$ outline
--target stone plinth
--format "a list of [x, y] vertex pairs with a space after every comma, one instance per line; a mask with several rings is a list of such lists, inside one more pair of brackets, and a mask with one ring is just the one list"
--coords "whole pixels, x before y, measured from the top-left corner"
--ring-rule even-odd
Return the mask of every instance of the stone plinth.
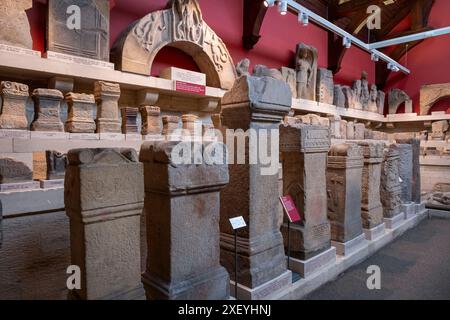
[[69, 92], [65, 97], [68, 104], [68, 117], [65, 126], [66, 131], [72, 133], [94, 133], [96, 129], [96, 125], [93, 118], [93, 111], [95, 107], [95, 102], [94, 95], [82, 94]]
[[56, 151], [48, 151], [47, 149], [46, 153], [46, 157], [47, 171], [46, 180], [57, 180], [64, 179], [65, 177], [65, 172], [67, 164], [67, 155]]
[[129, 107], [125, 107], [121, 109], [122, 121], [122, 133], [127, 134], [134, 134], [138, 133], [137, 119], [137, 115], [138, 109]]
[[412, 146], [408, 144], [396, 144], [394, 149], [398, 151], [400, 157], [399, 164], [399, 173], [401, 188], [401, 193], [400, 195], [402, 203], [410, 203], [412, 200], [412, 194], [413, 172], [413, 155]]
[[360, 235], [346, 242], [342, 242], [332, 241], [332, 246], [336, 248], [336, 253], [339, 255], [345, 256], [349, 256], [362, 249], [368, 246], [368, 242], [364, 233], [361, 233]]
[[21, 162], [8, 158], [0, 158], [0, 184], [12, 183], [27, 182], [31, 181], [33, 178], [32, 172], [28, 166]]
[[140, 251], [140, 218], [142, 213], [144, 196], [143, 167], [138, 161], [136, 151], [132, 149], [80, 149], [69, 151], [68, 155], [69, 165], [67, 169], [65, 184], [65, 205], [67, 214], [70, 219], [71, 257], [71, 264], [80, 266], [82, 289], [70, 291], [70, 298], [75, 299], [89, 300], [110, 299], [143, 299], [144, 293], [141, 282]]
[[94, 89], [95, 94], [95, 98], [97, 105], [97, 117], [96, 121], [97, 127], [96, 133], [121, 133], [121, 126], [119, 118], [119, 110], [118, 101], [120, 97], [121, 93], [119, 84], [105, 82], [103, 81], [96, 81]]
[[401, 197], [401, 188], [399, 170], [400, 154], [394, 145], [389, 145], [384, 152], [384, 161], [382, 165], [381, 178], [381, 186], [380, 190], [381, 200], [383, 207], [383, 214], [384, 218], [392, 218], [400, 213]]
[[331, 226], [331, 240], [340, 243], [345, 243], [354, 239], [363, 234], [361, 215], [361, 190], [363, 163], [363, 157], [361, 148], [354, 144], [337, 144], [332, 146], [328, 154], [327, 177], [328, 215]]
[[1, 81], [1, 90], [0, 94], [2, 99], [2, 104], [0, 118], [0, 129], [12, 129], [27, 130], [28, 126], [28, 121], [26, 115], [26, 105], [29, 95], [29, 89], [27, 85], [19, 83], [7, 81]]
[[[223, 156], [220, 160], [223, 164], [207, 165], [206, 158], [200, 157], [201, 161], [192, 154], [188, 158], [186, 164], [180, 164], [177, 160], [180, 150], [198, 150], [202, 153], [213, 146], [189, 142], [146, 142], [141, 148], [140, 159], [144, 164], [145, 192], [145, 212], [147, 224], [147, 238], [148, 250], [146, 270], [142, 278], [148, 299], [191, 300], [216, 300], [229, 298], [229, 275], [220, 264], [219, 227], [220, 205], [220, 191], [229, 181], [228, 168]], [[224, 144], [217, 144], [213, 147], [225, 157], [226, 151]]]
[[397, 143], [402, 144], [409, 144], [412, 146], [413, 160], [412, 162], [413, 166], [412, 189], [412, 201], [417, 204], [421, 204], [421, 184], [420, 161], [420, 139], [396, 139]]
[[[243, 216], [249, 227], [238, 230], [238, 284], [245, 286], [247, 291], [257, 288], [264, 288], [266, 296], [276, 290], [281, 289], [276, 279], [287, 272], [283, 240], [278, 225], [278, 174], [279, 170], [278, 135], [279, 122], [288, 114], [292, 101], [290, 88], [285, 82], [267, 77], [258, 78], [249, 76], [243, 76], [237, 80], [232, 90], [226, 93], [222, 101], [222, 123], [224, 127], [234, 130], [251, 130], [248, 143], [240, 148], [245, 164], [238, 164], [239, 154], [229, 160], [230, 182], [226, 188], [221, 192], [221, 216], [220, 220], [221, 240], [221, 263], [229, 271], [231, 279], [234, 279], [234, 233], [230, 225], [229, 219], [238, 216]], [[249, 153], [262, 141], [271, 141], [272, 134], [277, 142], [270, 148], [274, 158], [270, 169], [258, 160], [250, 164]], [[265, 137], [258, 139], [259, 133], [268, 133]], [[234, 155], [236, 155], [238, 148], [235, 140], [234, 147]], [[226, 142], [229, 149], [232, 145], [227, 136]], [[272, 155], [268, 150], [263, 149], [264, 154]], [[265, 295], [258, 295], [260, 299]]]
[[290, 268], [294, 271], [298, 273], [302, 278], [307, 279], [313, 275], [319, 273], [324, 268], [336, 262], [336, 247], [331, 247], [323, 252], [307, 260], [301, 260], [291, 257], [290, 260]]
[[159, 107], [153, 106], [141, 106], [139, 110], [141, 114], [142, 122], [141, 134], [145, 136], [148, 135], [161, 135], [162, 131], [161, 118], [161, 111]]
[[[326, 176], [327, 156], [330, 146], [329, 132], [327, 127], [299, 124], [293, 124], [289, 125], [283, 124], [280, 128], [280, 150], [282, 154], [284, 195], [290, 195], [294, 201], [302, 217], [302, 223], [291, 224], [291, 256], [296, 259], [307, 260], [330, 248], [330, 224], [327, 218], [327, 193]], [[282, 228], [285, 241], [285, 247], [287, 247], [287, 217]]]
[[61, 102], [63, 98], [63, 94], [59, 90], [51, 89], [37, 89], [33, 91], [33, 96], [35, 111], [35, 119], [31, 125], [31, 131], [38, 131], [64, 132], [64, 126], [61, 120], [60, 115]]
[[364, 164], [362, 180], [362, 199], [361, 206], [362, 224], [364, 229], [371, 229], [377, 226], [383, 222], [383, 208], [381, 203], [380, 194], [381, 172], [381, 165], [383, 161], [383, 157], [384, 143], [377, 141], [361, 141], [357, 144], [363, 149], [364, 160]]

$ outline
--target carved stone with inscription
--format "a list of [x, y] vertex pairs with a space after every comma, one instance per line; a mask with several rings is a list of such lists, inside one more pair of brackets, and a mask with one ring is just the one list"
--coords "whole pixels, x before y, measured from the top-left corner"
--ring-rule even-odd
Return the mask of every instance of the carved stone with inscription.
[[65, 184], [65, 205], [67, 214], [70, 220], [71, 253], [71, 264], [79, 266], [81, 270], [81, 288], [70, 291], [71, 299], [94, 300], [119, 300], [140, 299], [144, 298], [144, 291], [141, 282], [140, 249], [140, 218], [142, 213], [144, 197], [143, 165], [138, 162], [136, 150], [132, 149], [79, 149], [69, 151], [68, 156], [69, 165], [67, 169]]
[[56, 151], [46, 151], [47, 176], [47, 180], [53, 180], [64, 179], [65, 177], [65, 172], [67, 165], [67, 155]]
[[127, 134], [134, 134], [138, 133], [137, 118], [138, 109], [137, 108], [129, 107], [123, 107], [122, 109], [121, 107], [122, 123], [122, 133]]
[[412, 201], [418, 204], [422, 203], [421, 202], [421, 183], [420, 160], [420, 139], [410, 138], [412, 139], [396, 139], [396, 142], [400, 144], [407, 144], [411, 145], [412, 149], [412, 154], [413, 158], [412, 163], [413, 167], [412, 188]]
[[318, 56], [318, 52], [316, 48], [301, 43], [297, 45], [296, 56], [297, 87], [297, 98], [311, 100], [315, 101], [316, 97], [316, 92]]
[[[278, 191], [279, 156], [277, 139], [279, 123], [290, 110], [292, 99], [291, 90], [285, 82], [268, 77], [241, 77], [236, 82], [233, 89], [226, 93], [222, 101], [222, 123], [224, 127], [235, 130], [240, 129], [244, 130], [252, 129], [257, 134], [251, 134], [245, 148], [237, 148], [237, 143], [234, 143], [235, 160], [229, 160], [230, 183], [221, 191], [221, 217], [220, 221], [221, 239], [221, 263], [229, 272], [232, 280], [234, 276], [234, 233], [228, 219], [242, 215], [249, 227], [237, 231], [238, 243], [238, 265], [239, 299], [262, 299], [277, 290], [282, 289], [292, 283], [291, 273], [287, 271], [283, 240], [278, 224], [278, 210], [279, 206]], [[250, 165], [249, 160], [250, 146], [258, 145], [261, 139], [269, 143], [269, 150], [263, 149], [270, 158], [274, 151], [272, 166], [264, 165], [259, 159]], [[246, 160], [244, 164], [238, 164], [239, 154], [236, 155], [238, 149], [241, 149], [242, 156]], [[268, 133], [264, 138], [260, 137], [259, 132]], [[227, 146], [231, 145], [231, 141], [226, 141]]]
[[96, 129], [96, 125], [93, 118], [93, 112], [96, 106], [95, 101], [94, 95], [82, 94], [69, 92], [65, 97], [68, 104], [68, 117], [65, 126], [66, 131], [72, 133], [94, 133]]
[[412, 145], [408, 144], [395, 144], [394, 147], [399, 153], [400, 157], [399, 164], [399, 174], [401, 181], [401, 199], [402, 203], [406, 204], [412, 202], [412, 194], [413, 172], [413, 154]]
[[296, 71], [293, 69], [285, 67], [282, 67], [280, 70], [284, 81], [288, 84], [291, 90], [292, 94], [293, 97], [297, 97], [297, 78]]
[[[142, 277], [148, 299], [189, 300], [220, 300], [229, 298], [230, 289], [228, 272], [220, 264], [220, 236], [219, 229], [220, 207], [220, 191], [229, 181], [228, 167], [224, 159], [226, 155], [226, 146], [220, 143], [202, 145], [197, 142], [159, 142], [145, 143], [141, 148], [140, 161], [144, 163], [145, 195], [145, 211], [147, 226], [147, 236], [148, 250], [146, 270]], [[181, 150], [199, 150], [205, 156], [209, 147], [221, 155], [216, 165], [205, 158], [197, 159], [192, 152], [186, 164], [180, 164], [177, 159]]]
[[386, 218], [392, 218], [396, 216], [400, 213], [400, 205], [402, 204], [401, 197], [401, 188], [399, 172], [399, 168], [400, 154], [394, 145], [389, 145], [384, 152], [384, 161], [382, 165], [380, 194], [383, 207], [383, 216]]
[[[389, 114], [396, 114], [399, 107], [402, 103], [407, 103], [411, 100], [409, 96], [403, 91], [399, 89], [395, 88], [389, 92], [388, 100], [389, 108]], [[412, 113], [412, 110], [405, 110], [406, 113]]]
[[0, 184], [11, 183], [30, 182], [33, 178], [33, 174], [29, 167], [23, 163], [10, 158], [0, 158]]
[[64, 132], [64, 126], [61, 120], [60, 114], [61, 102], [63, 98], [63, 94], [59, 90], [51, 89], [37, 89], [33, 91], [33, 96], [35, 111], [35, 119], [31, 125], [31, 131], [41, 131]]
[[331, 226], [331, 239], [336, 242], [345, 243], [359, 236], [363, 233], [361, 217], [361, 190], [363, 161], [363, 157], [361, 148], [354, 144], [337, 144], [332, 146], [328, 155], [327, 178], [328, 216]]
[[[307, 260], [329, 249], [331, 244], [330, 224], [327, 218], [326, 172], [327, 156], [330, 146], [330, 140], [328, 128], [320, 126], [297, 124], [289, 125], [283, 123], [280, 127], [280, 150], [282, 154], [283, 176], [283, 194], [292, 196], [303, 222], [291, 225], [291, 257], [301, 260]], [[282, 230], [287, 248], [287, 222], [286, 217]]]
[[341, 125], [342, 120], [340, 116], [330, 115], [328, 118], [330, 122], [330, 135], [332, 139], [340, 139], [342, 138], [341, 129], [342, 126]]
[[27, 15], [25, 11], [32, 8], [33, 4], [33, 0], [2, 0], [0, 3], [0, 44], [19, 47], [27, 49], [32, 49], [33, 43], [30, 30], [30, 26]]
[[97, 127], [96, 133], [121, 133], [121, 126], [119, 118], [119, 110], [118, 101], [120, 97], [121, 92], [119, 84], [105, 82], [103, 81], [96, 81], [95, 84], [95, 98], [97, 105], [97, 117], [96, 121]]
[[159, 107], [153, 106], [141, 106], [139, 110], [140, 110], [142, 121], [142, 127], [141, 134], [145, 136], [146, 135], [161, 135], [162, 131], [161, 111]]
[[346, 106], [346, 97], [344, 93], [343, 88], [341, 85], [335, 85], [334, 88], [334, 95], [333, 104], [338, 107], [341, 108], [345, 108]]
[[381, 172], [381, 165], [384, 159], [383, 158], [384, 143], [376, 141], [359, 141], [358, 144], [363, 150], [364, 160], [364, 164], [362, 180], [362, 193], [361, 210], [363, 229], [372, 229], [383, 223], [383, 208], [381, 203], [380, 194]]
[[319, 68], [317, 74], [317, 92], [316, 90], [317, 97], [317, 101], [323, 103], [332, 105], [334, 100], [334, 84], [333, 75], [332, 71], [324, 68]]
[[26, 105], [29, 95], [29, 89], [27, 85], [19, 83], [7, 81], [1, 81], [1, 92], [2, 104], [0, 118], [0, 129], [13, 129], [26, 130], [28, 127], [28, 121], [26, 115]]

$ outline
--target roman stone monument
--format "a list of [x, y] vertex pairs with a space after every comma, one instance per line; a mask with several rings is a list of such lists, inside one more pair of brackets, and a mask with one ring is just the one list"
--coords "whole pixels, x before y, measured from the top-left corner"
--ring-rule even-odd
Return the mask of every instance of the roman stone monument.
[[342, 138], [341, 129], [341, 124], [342, 120], [340, 116], [330, 115], [329, 114], [328, 118], [330, 122], [330, 135], [332, 139], [340, 139]]
[[187, 115], [182, 115], [181, 120], [182, 118], [182, 124], [183, 134], [187, 136], [196, 137], [201, 137], [202, 135], [202, 123], [198, 116], [190, 114], [185, 114]]
[[328, 216], [331, 226], [331, 237], [332, 243], [337, 249], [337, 253], [341, 255], [347, 255], [354, 251], [365, 238], [362, 227], [361, 212], [361, 190], [363, 163], [363, 156], [361, 148], [355, 144], [345, 144], [333, 144], [328, 154], [327, 174], [326, 172], [327, 182], [328, 212]]
[[65, 126], [66, 131], [72, 133], [95, 133], [96, 127], [93, 117], [93, 113], [95, 106], [96, 108], [94, 95], [85, 94], [81, 93], [75, 93], [69, 92], [65, 97], [68, 104], [68, 117]]
[[19, 83], [7, 81], [1, 81], [1, 91], [2, 105], [0, 117], [0, 129], [12, 129], [27, 130], [28, 126], [28, 121], [26, 115], [26, 105], [29, 95], [29, 89], [27, 85]]
[[119, 110], [118, 101], [120, 97], [121, 93], [119, 84], [105, 82], [103, 81], [97, 81], [94, 86], [95, 98], [97, 105], [97, 117], [96, 122], [97, 126], [96, 133], [121, 133], [121, 126], [119, 118]]
[[367, 80], [368, 75], [366, 71], [363, 71], [361, 75], [361, 89], [360, 100], [362, 107], [363, 110], [365, 110], [369, 111], [368, 108], [369, 103], [370, 99], [370, 95], [368, 79]]
[[378, 92], [377, 87], [374, 83], [371, 87], [367, 110], [370, 112], [377, 113], [378, 113], [378, 104], [377, 106]]
[[27, 15], [25, 11], [32, 8], [33, 5], [32, 0], [2, 0], [0, 3], [0, 44], [19, 47], [32, 50], [33, 43], [30, 30], [30, 26]]
[[347, 124], [347, 139], [350, 140], [354, 140], [355, 138], [355, 123], [352, 121], [348, 121]]
[[343, 88], [341, 85], [334, 85], [334, 89], [333, 102], [334, 105], [340, 108], [345, 108], [346, 101], [346, 97], [344, 93]]
[[121, 107], [122, 123], [122, 133], [127, 134], [134, 134], [138, 133], [137, 118], [138, 109], [137, 108], [129, 107], [123, 107], [122, 109]]
[[317, 92], [316, 90], [317, 97], [317, 101], [323, 103], [331, 105], [333, 104], [334, 96], [334, 84], [333, 75], [332, 71], [324, 68], [319, 68], [317, 74]]
[[167, 137], [174, 135], [175, 131], [180, 128], [179, 127], [180, 118], [177, 116], [164, 116], [162, 117], [163, 123], [163, 132], [162, 134]]
[[383, 91], [379, 90], [378, 92], [377, 99], [377, 105], [378, 113], [382, 115], [384, 115], [384, 111], [386, 95], [385, 94]]
[[[237, 80], [232, 90], [226, 93], [222, 100], [222, 123], [224, 127], [234, 130], [251, 130], [245, 148], [237, 146], [237, 141], [226, 139], [226, 143], [229, 149], [234, 144], [234, 155], [240, 150], [236, 157], [245, 159], [245, 164], [240, 164], [231, 156], [229, 168], [230, 174], [230, 182], [221, 193], [221, 216], [220, 220], [221, 240], [221, 263], [229, 271], [231, 279], [234, 279], [234, 233], [228, 220], [237, 216], [242, 216], [249, 227], [238, 230], [238, 285], [240, 299], [264, 299], [270, 294], [291, 284], [291, 273], [287, 271], [283, 239], [278, 227], [278, 191], [278, 181], [279, 165], [278, 140], [279, 136], [278, 127], [281, 120], [288, 114], [292, 101], [291, 89], [285, 82], [268, 77], [260, 78], [245, 76]], [[265, 148], [261, 151], [275, 158], [270, 168], [257, 159], [250, 163], [250, 154], [260, 143], [263, 147], [266, 141], [270, 141], [270, 151]]]
[[395, 88], [389, 92], [388, 100], [389, 108], [389, 114], [396, 114], [399, 107], [402, 103], [406, 103], [405, 109], [405, 113], [412, 113], [412, 106], [410, 97], [403, 91], [399, 89]]
[[142, 125], [141, 134], [145, 136], [146, 135], [161, 135], [162, 131], [161, 112], [160, 108], [155, 106], [141, 106], [139, 110], [140, 110], [142, 121]]
[[10, 158], [0, 158], [0, 184], [12, 183], [27, 182], [32, 181], [33, 177], [32, 171], [23, 163]]
[[356, 123], [355, 122], [354, 127], [355, 140], [364, 140], [365, 138], [365, 125], [362, 123]]
[[61, 120], [60, 114], [61, 102], [63, 98], [63, 94], [59, 90], [51, 89], [37, 89], [33, 91], [33, 96], [35, 111], [35, 119], [31, 125], [31, 131], [38, 131], [64, 132], [64, 126]]
[[64, 179], [65, 177], [65, 172], [67, 165], [68, 160], [67, 159], [67, 155], [56, 151], [48, 151], [47, 149], [46, 153], [47, 175], [47, 180], [55, 180]]
[[431, 136], [432, 140], [442, 141], [445, 140], [446, 134], [446, 133], [449, 129], [449, 122], [446, 120], [442, 120], [440, 121], [436, 121], [432, 123], [432, 132]]
[[69, 165], [67, 169], [65, 184], [65, 201], [66, 211], [70, 221], [71, 257], [71, 264], [79, 266], [81, 270], [81, 289], [70, 291], [69, 295], [71, 299], [94, 300], [117, 300], [144, 299], [144, 292], [141, 282], [140, 251], [140, 219], [143, 207], [144, 191], [143, 166], [138, 162], [136, 150], [132, 149], [79, 149], [69, 151], [68, 156]]
[[412, 163], [413, 167], [412, 190], [412, 201], [417, 204], [421, 204], [421, 184], [420, 161], [420, 139], [396, 139], [396, 142], [400, 144], [410, 144], [412, 147], [412, 153], [413, 159]]
[[[220, 300], [229, 298], [229, 275], [220, 264], [219, 227], [220, 205], [220, 190], [229, 182], [228, 167], [225, 160], [226, 148], [222, 143], [207, 145], [186, 141], [184, 142], [146, 142], [141, 148], [140, 161], [144, 163], [145, 195], [145, 211], [147, 226], [147, 243], [148, 247], [147, 266], [142, 278], [148, 299], [189, 300]], [[218, 162], [208, 162], [205, 157], [200, 156], [200, 163], [194, 153], [188, 153], [187, 164], [180, 164], [177, 159], [181, 150], [199, 150], [204, 156], [210, 147], [222, 155]]]
[[315, 101], [316, 97], [317, 75], [317, 68], [318, 52], [316, 48], [301, 43], [297, 45], [296, 56], [297, 87], [297, 98], [311, 100]]
[[341, 138], [343, 139], [347, 139], [347, 127], [348, 123], [347, 120], [341, 120], [340, 122], [340, 126]]
[[291, 90], [292, 94], [293, 97], [297, 97], [297, 78], [296, 71], [293, 69], [285, 67], [282, 67], [280, 70], [281, 73], [284, 81], [288, 84]]
[[399, 174], [401, 181], [401, 199], [402, 203], [407, 204], [412, 202], [413, 173], [413, 154], [412, 145], [408, 144], [396, 144], [395, 148], [399, 153], [400, 157], [399, 166]]

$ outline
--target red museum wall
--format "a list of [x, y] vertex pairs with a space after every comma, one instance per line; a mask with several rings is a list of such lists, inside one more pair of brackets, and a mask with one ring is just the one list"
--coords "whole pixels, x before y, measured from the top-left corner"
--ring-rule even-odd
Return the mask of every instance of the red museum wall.
[[[203, 13], [204, 19], [223, 40], [229, 49], [235, 63], [245, 57], [250, 58], [252, 65], [262, 64], [275, 68], [282, 66], [293, 66], [293, 60], [296, 44], [302, 42], [316, 47], [319, 52], [319, 67], [327, 67], [327, 32], [312, 24], [306, 27], [299, 25], [296, 16], [289, 14], [285, 16], [281, 16], [275, 7], [269, 10], [264, 21], [261, 31], [262, 38], [253, 50], [247, 51], [242, 46], [242, 21], [243, 9], [242, 0], [199, 0]], [[401, 62], [411, 69], [412, 75], [406, 77], [399, 73], [390, 77], [386, 89], [396, 87], [404, 90], [413, 98], [415, 111], [419, 112], [419, 92], [421, 84], [429, 84], [450, 82], [450, 35], [427, 40], [409, 52], [407, 62], [404, 57]], [[135, 0], [116, 0], [112, 1], [111, 19], [111, 45], [129, 24], [150, 12], [164, 8], [168, 0], [153, 0], [149, 1]], [[335, 83], [351, 84], [353, 80], [360, 77], [361, 71], [366, 70], [369, 74], [370, 83], [375, 81], [375, 65], [370, 59], [370, 55], [353, 46], [344, 56], [341, 70], [335, 77]], [[198, 70], [192, 59], [182, 52], [172, 48], [165, 48], [157, 55], [151, 74], [157, 76], [160, 70], [168, 66], [175, 66], [192, 70]], [[45, 0], [33, 0], [33, 9], [28, 11], [34, 43], [34, 49], [44, 51], [45, 45], [45, 23], [46, 17]], [[450, 26], [450, 0], [437, 0], [432, 11], [429, 24], [436, 28]], [[433, 111], [447, 110], [450, 106], [450, 100], [446, 100], [434, 107]], [[406, 28], [408, 24], [408, 18], [403, 23], [399, 25], [397, 29]]]

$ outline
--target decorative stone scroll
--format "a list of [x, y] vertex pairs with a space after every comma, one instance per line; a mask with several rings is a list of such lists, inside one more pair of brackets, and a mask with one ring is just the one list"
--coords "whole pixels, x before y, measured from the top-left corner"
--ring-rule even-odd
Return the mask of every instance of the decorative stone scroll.
[[31, 131], [41, 131], [64, 132], [64, 126], [61, 120], [60, 115], [61, 102], [63, 98], [63, 94], [59, 90], [51, 89], [37, 89], [33, 91], [33, 96], [35, 111], [35, 119], [31, 125]]
[[69, 92], [65, 97], [68, 104], [68, 117], [65, 126], [66, 131], [72, 133], [94, 133], [96, 129], [96, 125], [93, 118], [93, 112], [95, 107], [96, 107], [94, 95], [82, 94]]
[[64, 179], [65, 177], [65, 172], [68, 160], [67, 159], [67, 155], [56, 151], [46, 151], [47, 178], [47, 180], [53, 180]]
[[400, 154], [394, 145], [389, 145], [384, 152], [384, 161], [382, 165], [381, 178], [381, 186], [380, 190], [381, 200], [383, 207], [383, 214], [384, 218], [393, 218], [399, 214], [402, 202], [401, 199], [401, 188], [399, 170]]
[[0, 158], [0, 184], [11, 183], [28, 182], [33, 179], [33, 174], [29, 167], [23, 163], [10, 158]]
[[316, 97], [317, 76], [318, 56], [318, 52], [316, 48], [301, 43], [297, 45], [296, 54], [296, 61], [297, 83], [297, 98], [311, 100], [315, 101]]
[[225, 157], [227, 148], [222, 144], [207, 145], [191, 142], [153, 142], [144, 144], [141, 149], [140, 159], [144, 164], [145, 194], [145, 212], [147, 224], [147, 241], [148, 245], [147, 266], [142, 278], [148, 299], [189, 300], [220, 300], [229, 298], [229, 275], [220, 264], [219, 226], [220, 208], [220, 190], [229, 182], [228, 167], [224, 158], [220, 158], [221, 163], [208, 165], [203, 157], [200, 165], [193, 153], [189, 164], [180, 164], [173, 157], [173, 151], [179, 149], [199, 150], [203, 156], [208, 148], [213, 148]]
[[142, 121], [142, 125], [141, 134], [145, 136], [146, 135], [161, 135], [162, 130], [161, 117], [161, 111], [159, 107], [153, 106], [141, 106], [139, 110], [140, 110]]
[[1, 84], [1, 91], [2, 105], [0, 117], [0, 129], [12, 129], [27, 130], [28, 126], [28, 121], [26, 115], [26, 105], [29, 95], [29, 89], [27, 85], [19, 83], [7, 81], [3, 81]]
[[399, 89], [395, 88], [389, 92], [388, 100], [389, 108], [389, 114], [396, 114], [399, 107], [402, 103], [406, 103], [407, 105], [405, 112], [406, 113], [412, 113], [412, 106], [410, 97], [403, 91]]
[[25, 11], [32, 8], [33, 4], [32, 0], [2, 0], [0, 3], [0, 44], [6, 44], [6, 45], [19, 47], [32, 50], [33, 43], [30, 30], [30, 26], [27, 15]]
[[202, 13], [197, 0], [172, 0], [170, 8], [165, 10], [153, 12], [134, 23], [122, 34], [113, 47], [112, 52], [112, 58], [119, 70], [148, 75], [151, 71], [153, 62], [159, 51], [166, 46], [176, 47], [192, 57], [201, 71], [207, 75], [207, 85], [215, 87], [219, 87], [223, 89], [231, 89], [237, 76], [234, 64], [231, 56], [223, 42], [206, 23], [203, 19]]
[[121, 93], [119, 84], [105, 82], [103, 81], [97, 81], [94, 86], [95, 98], [97, 105], [97, 117], [96, 121], [97, 127], [96, 133], [121, 133], [121, 126], [119, 118], [119, 108], [118, 103]]
[[140, 249], [140, 218], [142, 213], [144, 197], [143, 165], [138, 162], [136, 150], [132, 149], [80, 149], [69, 151], [68, 156], [69, 163], [65, 183], [65, 205], [67, 214], [70, 219], [71, 257], [71, 264], [81, 267], [81, 289], [70, 291], [71, 299], [94, 300], [115, 300], [144, 299], [144, 292], [141, 282]]
[[421, 87], [420, 94], [420, 115], [428, 115], [432, 108], [434, 104], [443, 99], [450, 97], [450, 83], [444, 83], [446, 84], [441, 84], [425, 85]]
[[329, 69], [319, 68], [317, 75], [317, 89], [316, 93], [318, 102], [332, 105], [334, 100], [334, 84], [333, 75], [332, 71], [328, 70]]

